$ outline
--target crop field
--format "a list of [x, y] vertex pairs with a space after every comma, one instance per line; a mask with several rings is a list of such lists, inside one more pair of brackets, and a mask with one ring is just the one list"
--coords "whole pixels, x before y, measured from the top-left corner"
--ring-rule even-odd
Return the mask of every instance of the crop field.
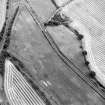
[[[18, 93], [22, 96], [23, 100], [23, 105], [27, 105], [30, 103], [33, 105], [42, 105], [40, 104], [34, 104], [35, 100], [32, 102], [30, 93], [26, 96], [23, 94], [28, 94], [29, 90], [26, 86], [30, 86], [33, 92], [32, 96], [36, 98], [37, 95], [41, 101], [44, 105], [105, 105], [105, 89], [99, 82], [96, 78], [93, 78], [88, 74], [92, 71], [86, 63], [86, 58], [83, 54], [83, 45], [82, 41], [78, 39], [78, 35], [75, 33], [81, 31], [77, 28], [72, 27], [73, 18], [79, 19], [82, 13], [82, 17], [88, 16], [86, 12], [89, 10], [83, 11], [81, 9], [81, 5], [77, 4], [77, 7], [72, 7], [69, 3], [73, 4], [73, 0], [14, 0], [8, 0], [9, 7], [7, 11], [7, 17], [5, 30], [3, 32], [2, 38], [0, 42], [0, 86], [0, 105], [12, 105], [11, 101], [17, 105], [21, 105], [20, 98], [19, 101], [20, 103], [17, 101], [20, 96], [17, 95]], [[14, 94], [11, 93], [10, 99], [8, 94], [10, 90], [5, 86], [7, 80], [9, 85], [9, 80], [10, 79], [6, 80], [6, 75], [8, 75], [8, 78], [14, 78], [14, 80], [10, 83], [11, 87], [15, 88], [15, 85], [19, 88], [18, 84], [21, 83], [20, 89], [24, 89], [22, 90], [17, 90], [16, 96], [12, 97]], [[6, 62], [7, 60], [11, 62], [11, 65], [14, 65], [15, 68], [14, 71], [11, 69], [6, 69]], [[90, 17], [86, 17], [88, 18], [86, 23], [90, 30], [92, 25], [89, 23], [90, 25], [87, 24]], [[99, 24], [93, 26], [99, 27], [100, 22], [102, 22], [104, 26], [104, 20], [99, 20]], [[63, 12], [66, 11], [66, 8], [69, 8], [69, 14]], [[28, 85], [24, 84], [27, 80]], [[80, 15], [78, 11], [82, 11]], [[36, 93], [36, 97], [34, 95], [34, 91]], [[22, 85], [21, 79], [24, 83]], [[25, 88], [28, 92], [24, 91]], [[101, 17], [95, 17], [99, 19]], [[30, 99], [30, 102], [29, 101], [26, 99]], [[11, 72], [9, 76], [9, 71]], [[88, 3], [88, 0], [85, 1]], [[27, 104], [25, 102], [27, 100]], [[6, 40], [9, 39], [9, 41]]]

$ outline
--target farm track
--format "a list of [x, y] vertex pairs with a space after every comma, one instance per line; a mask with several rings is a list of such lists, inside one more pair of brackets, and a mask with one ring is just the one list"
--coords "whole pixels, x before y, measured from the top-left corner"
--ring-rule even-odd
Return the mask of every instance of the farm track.
[[61, 5], [63, 6], [58, 6], [55, 1], [56, 0], [51, 0], [51, 1], [55, 6], [56, 8], [60, 8], [64, 7], [69, 4], [73, 1], [75, 0], [69, 0], [63, 4]]
[[9, 41], [10, 37], [12, 28], [15, 18], [17, 15], [19, 8], [18, 6], [15, 11], [15, 12], [11, 18], [7, 20], [5, 29], [2, 41], [1, 42], [1, 48], [0, 51], [1, 49], [0, 53], [2, 50], [7, 50], [7, 49], [9, 45], [10, 39]]
[[9, 5], [9, 0], [8, 0], [6, 4], [7, 4], [6, 7], [6, 12], [5, 21], [1, 30], [0, 35], [0, 43], [3, 39], [3, 37], [6, 30], [6, 26], [8, 17], [7, 17]]
[[6, 11], [5, 22], [1, 31], [0, 40], [1, 45], [0, 46], [0, 52], [5, 49], [6, 50], [7, 49], [9, 45], [9, 40], [10, 42], [9, 38], [10, 40], [10, 36], [12, 28], [15, 18], [17, 15], [19, 8], [20, 7], [17, 7], [14, 13], [13, 12], [13, 16], [12, 14], [10, 18], [9, 16], [11, 15], [9, 15], [10, 13], [9, 9], [11, 4], [10, 0], [8, 0], [7, 3]]
[[42, 24], [38, 18], [37, 14], [35, 12], [32, 8], [30, 4], [29, 3], [28, 1], [27, 4], [28, 2], [28, 7], [25, 5], [30, 14], [35, 22], [38, 26], [42, 32], [45, 38], [49, 43], [50, 45], [59, 57], [64, 63], [65, 64], [67, 65], [69, 71], [69, 68], [75, 73], [88, 85], [97, 93], [104, 99], [105, 99], [105, 93], [100, 90], [100, 88], [99, 88], [94, 85], [92, 80], [87, 77], [87, 75], [83, 73], [80, 69], [80, 68], [77, 67], [72, 61], [73, 60], [68, 59], [60, 50], [58, 46], [57, 46], [55, 42], [49, 33], [45, 28], [43, 24]]

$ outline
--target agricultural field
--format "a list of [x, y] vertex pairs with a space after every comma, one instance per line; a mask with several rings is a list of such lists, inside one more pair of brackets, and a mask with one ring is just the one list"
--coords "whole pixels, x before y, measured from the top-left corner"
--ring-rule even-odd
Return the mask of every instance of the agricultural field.
[[[104, 0], [102, 2], [98, 2], [98, 0], [93, 0], [90, 5], [90, 0], [79, 0], [79, 2], [71, 0], [8, 0], [8, 4], [9, 6], [6, 12], [3, 13], [7, 14], [3, 17], [7, 16], [6, 25], [4, 28], [4, 32], [1, 28], [1, 32], [3, 32], [1, 41], [0, 42], [0, 105], [13, 105], [15, 102], [15, 105], [28, 105], [32, 101], [30, 97], [31, 97], [30, 93], [26, 97], [23, 93], [28, 94], [29, 90], [27, 87], [30, 86], [32, 91], [36, 92], [37, 96], [41, 98], [39, 104], [34, 104], [35, 99], [30, 105], [104, 105], [105, 101], [105, 89], [103, 85], [91, 74], [91, 69], [89, 65], [86, 57], [83, 52], [85, 49], [84, 41], [81, 40], [81, 37], [77, 36], [80, 34], [84, 36], [82, 36], [83, 39], [88, 32], [92, 35], [101, 35], [104, 31], [104, 23], [105, 25], [104, 16]], [[23, 102], [19, 99], [19, 104], [17, 100], [20, 96], [14, 93], [9, 96], [7, 93], [11, 92], [5, 84], [11, 82], [10, 83], [11, 87], [15, 88], [19, 83], [21, 84], [20, 89], [21, 93], [19, 93], [25, 97]], [[12, 66], [9, 69], [9, 65], [10, 64], [6, 65], [7, 60], [10, 61]], [[8, 79], [6, 81], [6, 74], [10, 78], [13, 76], [13, 79]], [[25, 103], [26, 100], [29, 96], [30, 102], [29, 103]], [[82, 25], [78, 27], [78, 20]], [[2, 5], [7, 5], [6, 2]], [[1, 8], [3, 9], [7, 7], [6, 6]], [[26, 85], [26, 80], [29, 85]], [[17, 96], [12, 97], [15, 94]], [[10, 70], [10, 75], [8, 74]], [[27, 92], [24, 90], [26, 88]]]

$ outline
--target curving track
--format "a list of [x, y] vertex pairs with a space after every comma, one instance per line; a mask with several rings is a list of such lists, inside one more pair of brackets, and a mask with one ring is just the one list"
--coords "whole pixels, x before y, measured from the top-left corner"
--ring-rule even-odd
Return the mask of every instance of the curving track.
[[105, 99], [105, 94], [101, 89], [101, 87], [96, 87], [96, 85], [94, 85], [92, 80], [90, 79], [88, 79], [90, 78], [86, 76], [88, 75], [83, 74], [80, 69], [76, 66], [75, 65], [75, 64], [62, 53], [59, 48], [56, 44], [55, 42], [49, 33], [45, 28], [43, 24], [41, 24], [38, 18], [36, 13], [35, 12], [32, 8], [28, 0], [27, 0], [28, 6], [28, 8], [26, 7], [30, 13], [34, 20], [39, 26], [41, 30], [42, 31], [44, 36], [54, 50], [60, 58], [68, 67], [68, 68], [72, 68], [70, 69], [74, 72], [87, 84], [95, 91], [103, 98]]

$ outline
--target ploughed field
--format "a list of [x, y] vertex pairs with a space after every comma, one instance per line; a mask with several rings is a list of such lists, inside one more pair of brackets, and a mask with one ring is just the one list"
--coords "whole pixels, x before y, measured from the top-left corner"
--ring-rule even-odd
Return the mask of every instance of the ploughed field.
[[[89, 77], [90, 68], [85, 64], [85, 60], [86, 60], [82, 54], [83, 49], [79, 47], [83, 44], [81, 40], [78, 40], [78, 38], [71, 28], [71, 26], [79, 32], [81, 33], [85, 33], [86, 29], [82, 30], [77, 27], [73, 26], [76, 21], [79, 20], [85, 25], [87, 29], [92, 30], [93, 26], [97, 29], [93, 31], [95, 32], [99, 29], [103, 29], [104, 31], [104, 20], [101, 19], [101, 21], [99, 16], [105, 17], [103, 15], [104, 11], [104, 7], [100, 6], [102, 4], [99, 4], [99, 8], [102, 8], [103, 12], [101, 15], [101, 13], [97, 11], [100, 15], [95, 14], [94, 10], [91, 14], [88, 9], [88, 8], [93, 10], [93, 7], [98, 8], [98, 7], [92, 4], [92, 6], [90, 5], [86, 7], [82, 2], [75, 5], [74, 5], [72, 1], [68, 0], [55, 0], [57, 1], [49, 0], [24, 0], [20, 1], [18, 0], [15, 2], [11, 0], [12, 7], [10, 9], [13, 7], [15, 12], [15, 6], [16, 8], [18, 4], [19, 5], [19, 9], [13, 24], [11, 31], [10, 42], [8, 47], [6, 50], [9, 54], [16, 58], [24, 64], [24, 68], [22, 69], [21, 67], [21, 72], [25, 72], [40, 89], [40, 91], [44, 92], [44, 93], [46, 97], [52, 104], [53, 105], [104, 105], [105, 101], [104, 98], [105, 94], [102, 92], [101, 87], [96, 80]], [[44, 23], [51, 21], [51, 17], [53, 18], [56, 13], [60, 13], [60, 15], [65, 15], [69, 18], [66, 25], [61, 22], [61, 24], [59, 25], [52, 25], [44, 26]], [[5, 93], [2, 88], [1, 90], [1, 94], [4, 98], [2, 103], [4, 103], [9, 102], [8, 101], [5, 95]], [[20, 66], [17, 62], [14, 62], [14, 64], [17, 63], [16, 65]], [[93, 1], [97, 4], [98, 4], [97, 0]], [[11, 16], [14, 12], [13, 13], [9, 11], [10, 15]], [[89, 3], [88, 0], [86, 0], [87, 5]], [[94, 16], [95, 20], [92, 20]]]

